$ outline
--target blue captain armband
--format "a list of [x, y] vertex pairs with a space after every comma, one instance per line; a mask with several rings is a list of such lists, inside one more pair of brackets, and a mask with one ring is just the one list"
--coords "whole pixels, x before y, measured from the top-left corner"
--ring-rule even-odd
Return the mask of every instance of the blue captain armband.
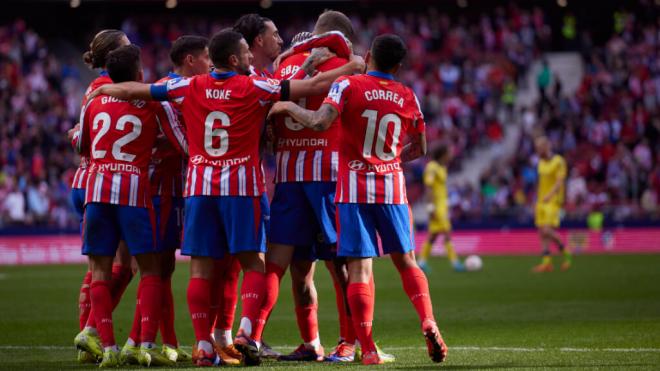
[[150, 93], [153, 99], [155, 100], [162, 101], [166, 101], [168, 100], [168, 96], [167, 92], [168, 92], [167, 84], [151, 84], [150, 87]]

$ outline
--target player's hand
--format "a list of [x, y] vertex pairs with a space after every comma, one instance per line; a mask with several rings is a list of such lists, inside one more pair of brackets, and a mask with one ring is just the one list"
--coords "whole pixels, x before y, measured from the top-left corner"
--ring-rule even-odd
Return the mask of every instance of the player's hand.
[[432, 203], [427, 203], [426, 205], [426, 209], [429, 214], [433, 214], [435, 211], [435, 205]]
[[336, 56], [336, 54], [332, 52], [326, 47], [319, 48], [315, 48], [310, 55], [305, 61], [302, 66], [303, 69], [308, 76], [313, 76], [315, 73], [318, 66], [324, 63], [330, 59]]
[[67, 137], [70, 142], [71, 142], [76, 134], [80, 129], [80, 123], [77, 123], [73, 128], [68, 130], [67, 133]]
[[89, 94], [88, 99], [88, 101], [102, 94], [103, 94], [104, 88], [106, 86], [100, 86]]
[[273, 70], [276, 71], [283, 60], [292, 54], [293, 50], [291, 49], [287, 49], [277, 57], [273, 63]]
[[276, 102], [271, 108], [268, 114], [267, 119], [271, 119], [274, 116], [280, 114], [287, 113], [287, 107], [290, 102]]
[[365, 72], [366, 68], [366, 64], [363, 58], [364, 57], [362, 57], [358, 55], [352, 54], [350, 58], [350, 64], [351, 62], [354, 66], [354, 73], [358, 74], [363, 73]]

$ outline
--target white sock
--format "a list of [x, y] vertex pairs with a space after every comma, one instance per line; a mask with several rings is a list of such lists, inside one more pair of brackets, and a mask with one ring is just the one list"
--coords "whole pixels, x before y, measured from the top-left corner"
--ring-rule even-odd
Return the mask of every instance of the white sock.
[[141, 348], [147, 349], [151, 349], [156, 347], [156, 344], [152, 342], [145, 342], [141, 343]]
[[134, 347], [137, 345], [135, 341], [131, 338], [129, 337], [127, 340], [126, 344], [129, 346]]
[[246, 317], [242, 317], [241, 319], [239, 328], [241, 329], [246, 336], [251, 337], [252, 332], [252, 328], [251, 321]]
[[116, 344], [111, 346], [105, 347], [104, 346], [104, 351], [120, 352], [119, 351], [119, 349], [117, 345]]
[[85, 326], [84, 330], [93, 335], [98, 335], [97, 329], [93, 327], [89, 326]]
[[213, 337], [217, 344], [222, 347], [226, 347], [233, 343], [232, 333], [231, 329], [227, 330], [224, 330], [216, 328], [214, 331]]
[[320, 348], [321, 344], [319, 335], [317, 334], [316, 338], [315, 338], [310, 342], [305, 342], [304, 344], [308, 349], [312, 349], [317, 350]]
[[198, 346], [197, 348], [204, 351], [206, 353], [212, 353], [213, 351], [213, 346], [208, 341], [202, 340], [203, 341], [199, 341]]

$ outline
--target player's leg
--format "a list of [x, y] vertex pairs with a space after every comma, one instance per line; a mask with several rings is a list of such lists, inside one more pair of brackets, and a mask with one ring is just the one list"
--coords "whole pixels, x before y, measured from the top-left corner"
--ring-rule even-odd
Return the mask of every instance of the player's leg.
[[77, 346], [94, 355], [101, 361], [100, 367], [116, 367], [119, 363], [119, 350], [116, 344], [112, 319], [112, 298], [110, 286], [111, 275], [113, 256], [91, 255], [89, 257], [92, 273], [92, 279], [90, 291], [91, 301], [92, 306], [95, 310], [93, 312], [97, 325], [96, 329], [100, 338], [102, 347], [102, 356], [98, 357], [98, 349], [84, 347], [89, 345], [82, 336], [75, 337]]
[[355, 356], [356, 336], [353, 325], [347, 298], [348, 276], [347, 262], [345, 258], [337, 257], [334, 259], [325, 261], [325, 264], [332, 278], [335, 291], [335, 301], [339, 317], [340, 337], [337, 345], [325, 360], [332, 362], [353, 362]]
[[415, 308], [421, 323], [422, 330], [426, 339], [429, 355], [434, 362], [441, 362], [446, 358], [447, 348], [443, 341], [439, 330], [435, 321], [428, 283], [426, 276], [417, 264], [414, 252], [414, 242], [411, 212], [408, 205], [378, 205], [375, 214], [377, 229], [382, 241], [383, 253], [390, 254], [391, 258], [401, 277], [404, 290]]
[[215, 351], [225, 364], [230, 365], [236, 365], [240, 364], [242, 357], [241, 353], [233, 346], [232, 327], [234, 320], [236, 306], [238, 299], [238, 281], [241, 269], [240, 264], [237, 259], [226, 253], [224, 258], [215, 261], [214, 271], [216, 278], [211, 288], [217, 292], [212, 293], [212, 298], [216, 298], [216, 304], [217, 308], [211, 318], [213, 323], [213, 343]]
[[548, 241], [555, 244], [560, 252], [563, 256], [563, 261], [561, 267], [560, 267], [562, 271], [566, 271], [571, 267], [572, 263], [572, 254], [570, 248], [564, 244], [559, 234], [553, 224], [553, 227], [548, 227], [546, 231], [546, 237]]
[[537, 265], [532, 268], [533, 272], [541, 273], [542, 272], [550, 272], [554, 269], [552, 259], [550, 248], [550, 239], [548, 233], [549, 227], [546, 225], [541, 225], [538, 227], [538, 231], [542, 252], [542, 259], [541, 263]]
[[438, 222], [434, 220], [432, 215], [432, 218], [429, 222], [429, 232], [426, 241], [422, 245], [418, 261], [419, 266], [425, 271], [429, 270], [428, 264], [428, 260], [431, 254], [432, 248], [439, 234], [435, 229], [434, 224]]
[[451, 240], [451, 234], [450, 227], [443, 232], [444, 240], [444, 245], [447, 256], [450, 263], [454, 271], [458, 272], [462, 272], [466, 271], [465, 266], [464, 266], [454, 248], [453, 244]]
[[[294, 300], [297, 323], [303, 343], [295, 350], [290, 354], [281, 356], [277, 359], [284, 361], [322, 361], [324, 358], [324, 350], [321, 345], [318, 328], [318, 300], [316, 288], [313, 280], [315, 268], [315, 262], [311, 259], [298, 258], [294, 260], [290, 267], [292, 289]], [[313, 249], [310, 247], [304, 247], [303, 249], [308, 251]]]
[[255, 365], [261, 362], [260, 355], [261, 339], [253, 330], [257, 323], [264, 298], [266, 286], [265, 265], [265, 221], [268, 216], [268, 210], [262, 207], [263, 197], [224, 197], [219, 199], [221, 220], [225, 229], [230, 253], [238, 259], [244, 272], [244, 276], [241, 288], [242, 310], [240, 324], [234, 344], [244, 357], [244, 362], [249, 365]]
[[214, 364], [215, 354], [210, 335], [210, 321], [209, 317], [211, 281], [214, 265], [214, 259], [222, 259], [227, 246], [226, 235], [220, 219], [218, 197], [204, 197], [196, 196], [185, 198], [185, 209], [182, 254], [191, 256], [190, 271], [190, 278], [187, 290], [187, 301], [196, 340], [192, 354], [193, 363], [200, 366], [210, 366]]

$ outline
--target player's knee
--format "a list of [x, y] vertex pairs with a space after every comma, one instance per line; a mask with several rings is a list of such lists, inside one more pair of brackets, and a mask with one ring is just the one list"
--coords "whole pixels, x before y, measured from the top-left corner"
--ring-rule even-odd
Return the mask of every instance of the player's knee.
[[390, 254], [393, 262], [398, 271], [402, 271], [408, 269], [417, 267], [416, 258], [415, 260], [414, 251], [410, 251], [406, 253], [394, 253]]
[[264, 254], [260, 253], [250, 252], [244, 252], [236, 254], [236, 256], [240, 263], [241, 267], [244, 272], [248, 272], [252, 271], [256, 272], [265, 273], [265, 261]]

